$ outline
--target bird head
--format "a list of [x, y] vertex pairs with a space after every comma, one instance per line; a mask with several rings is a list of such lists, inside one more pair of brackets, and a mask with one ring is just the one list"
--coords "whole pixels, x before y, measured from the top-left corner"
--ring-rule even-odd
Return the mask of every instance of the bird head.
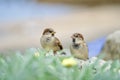
[[47, 28], [43, 31], [43, 35], [45, 35], [54, 36], [56, 32], [51, 28]]
[[83, 43], [84, 39], [83, 35], [79, 33], [75, 33], [71, 36], [73, 44], [79, 45], [79, 44]]

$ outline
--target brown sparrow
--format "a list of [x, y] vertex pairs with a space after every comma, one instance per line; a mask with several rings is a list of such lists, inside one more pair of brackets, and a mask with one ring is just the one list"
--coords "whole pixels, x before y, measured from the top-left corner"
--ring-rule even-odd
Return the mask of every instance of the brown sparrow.
[[63, 49], [63, 48], [58, 38], [54, 36], [56, 35], [55, 34], [56, 32], [51, 28], [46, 28], [43, 32], [41, 39], [40, 37], [41, 46], [47, 51], [53, 50], [54, 54], [56, 54], [56, 52]]
[[88, 58], [88, 48], [86, 42], [84, 40], [84, 36], [83, 38], [82, 34], [78, 33], [75, 33], [71, 36], [72, 40], [72, 44], [70, 46], [70, 51], [72, 55], [76, 58], [82, 59], [83, 60], [87, 60]]

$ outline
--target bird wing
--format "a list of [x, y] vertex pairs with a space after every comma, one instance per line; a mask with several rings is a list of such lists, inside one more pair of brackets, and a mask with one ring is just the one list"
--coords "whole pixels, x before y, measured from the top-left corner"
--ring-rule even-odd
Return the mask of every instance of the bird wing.
[[84, 55], [88, 58], [89, 58], [89, 54], [88, 56], [89, 53], [88, 46], [85, 41], [84, 44], [85, 54]]
[[63, 48], [63, 47], [58, 38], [55, 37], [55, 45], [57, 45], [60, 49], [61, 51]]

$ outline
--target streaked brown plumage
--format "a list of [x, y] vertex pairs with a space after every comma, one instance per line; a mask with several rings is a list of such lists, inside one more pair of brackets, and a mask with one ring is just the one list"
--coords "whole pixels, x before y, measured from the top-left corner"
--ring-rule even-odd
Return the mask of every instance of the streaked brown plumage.
[[87, 60], [88, 58], [88, 48], [86, 42], [84, 40], [84, 36], [83, 38], [82, 34], [78, 33], [74, 33], [72, 36], [72, 44], [70, 46], [70, 50], [72, 55], [76, 58], [78, 58], [83, 60]]
[[56, 32], [51, 28], [46, 28], [43, 32], [41, 39], [40, 37], [41, 46], [47, 51], [53, 50], [54, 52], [55, 55], [56, 53], [56, 52], [63, 49], [63, 48], [58, 38], [54, 36]]

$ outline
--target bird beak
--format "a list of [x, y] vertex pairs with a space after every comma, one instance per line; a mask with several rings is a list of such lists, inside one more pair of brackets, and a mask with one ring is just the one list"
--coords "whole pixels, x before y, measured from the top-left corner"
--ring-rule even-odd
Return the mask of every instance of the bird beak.
[[52, 32], [52, 34], [55, 34], [57, 32]]
[[57, 32], [52, 32], [52, 36], [55, 36], [53, 35]]

